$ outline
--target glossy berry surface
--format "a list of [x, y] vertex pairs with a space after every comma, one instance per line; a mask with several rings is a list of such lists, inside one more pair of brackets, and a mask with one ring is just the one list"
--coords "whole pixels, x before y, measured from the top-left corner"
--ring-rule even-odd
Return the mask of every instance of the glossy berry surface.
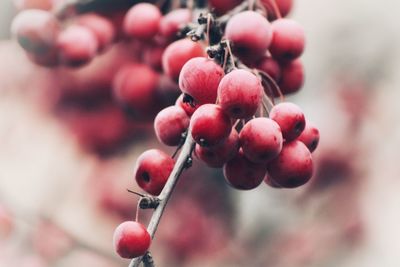
[[132, 259], [141, 256], [145, 254], [149, 248], [151, 243], [151, 238], [146, 228], [141, 224], [137, 222], [132, 221], [124, 222], [117, 227], [114, 232], [113, 239], [114, 248], [120, 257], [127, 259]]
[[222, 108], [231, 118], [238, 119], [242, 119], [250, 117], [254, 115], [261, 104], [263, 89], [259, 78], [249, 71], [238, 69], [239, 70], [234, 70], [224, 76], [219, 85], [218, 90], [218, 103]]
[[156, 149], [152, 149], [143, 153], [138, 157], [135, 168], [134, 173], [135, 178], [138, 185], [145, 191], [150, 194], [155, 195], [159, 195], [168, 179], [169, 176], [174, 166], [175, 162], [169, 155], [160, 150]]
[[267, 163], [278, 156], [281, 151], [283, 143], [283, 139], [281, 130], [278, 124], [274, 121], [270, 119], [266, 118], [255, 118], [246, 123], [240, 133], [240, 142], [245, 156], [251, 161], [257, 163]]
[[234, 128], [231, 133], [227, 139], [221, 144], [217, 146], [209, 148], [201, 146], [197, 144], [195, 150], [195, 155], [210, 167], [215, 168], [222, 168], [224, 164], [230, 160], [235, 157], [238, 152], [240, 147], [239, 140], [239, 135]]
[[213, 104], [206, 104], [201, 106], [196, 110], [192, 116], [191, 120], [190, 125], [192, 136], [196, 142], [202, 146], [209, 147], [217, 145], [223, 142], [230, 134], [232, 128], [231, 123], [229, 116], [224, 113], [220, 106]]
[[292, 60], [299, 57], [303, 53], [305, 44], [305, 36], [304, 31], [301, 25], [297, 22], [293, 20], [289, 19], [279, 19], [272, 22], [273, 38], [269, 50], [274, 58], [281, 60]]
[[123, 25], [125, 34], [130, 37], [136, 38], [142, 40], [148, 40], [154, 37], [157, 33], [159, 28], [159, 24], [162, 17], [160, 10], [154, 5], [147, 3], [139, 3], [130, 8], [124, 19]]
[[250, 190], [255, 188], [259, 186], [262, 182], [266, 173], [267, 169], [266, 164], [256, 164], [250, 161], [246, 158], [241, 150], [240, 150], [238, 154], [231, 160], [225, 164], [223, 168], [223, 172], [227, 182], [235, 189], [244, 190]]
[[275, 106], [271, 109], [270, 116], [271, 119], [278, 123], [282, 131], [283, 138], [287, 141], [293, 140], [300, 136], [303, 131], [305, 127], [305, 117], [303, 112], [300, 107], [292, 103], [287, 102], [281, 103]]
[[166, 49], [162, 57], [162, 64], [164, 72], [170, 77], [175, 80], [177, 80], [182, 69], [186, 62], [193, 58], [205, 56], [204, 50], [201, 44], [197, 42], [194, 42], [188, 39], [184, 39], [173, 42]]
[[182, 134], [186, 131], [189, 126], [190, 118], [182, 108], [178, 106], [171, 106], [166, 108], [159, 112], [154, 121], [154, 127], [156, 135], [159, 141], [169, 146], [176, 146], [180, 144], [182, 138]]
[[179, 79], [179, 85], [182, 92], [192, 97], [197, 104], [215, 103], [216, 102], [218, 86], [221, 80], [224, 75], [224, 70], [217, 64], [212, 60], [202, 57], [197, 57], [189, 60], [183, 67], [180, 74]]
[[301, 186], [308, 182], [311, 178], [313, 173], [313, 164], [311, 154], [307, 147], [301, 142], [296, 140], [284, 144], [281, 152], [279, 156], [268, 164], [268, 175], [271, 182], [277, 187], [289, 188], [293, 188]]
[[313, 124], [307, 121], [306, 124], [306, 126], [303, 132], [298, 138], [298, 140], [304, 143], [310, 151], [310, 152], [314, 152], [317, 147], [319, 143], [320, 135], [318, 128]]
[[257, 59], [265, 54], [272, 40], [272, 29], [270, 24], [267, 19], [257, 12], [251, 11], [245, 11], [231, 17], [227, 25], [225, 34], [226, 38], [232, 42], [234, 53], [241, 58], [248, 60], [252, 60]]
[[72, 66], [80, 66], [87, 63], [93, 59], [97, 52], [99, 48], [99, 44], [96, 35], [92, 31], [85, 27], [77, 25], [72, 25], [64, 31], [59, 34], [57, 41], [57, 47], [59, 51], [59, 58], [61, 63]]

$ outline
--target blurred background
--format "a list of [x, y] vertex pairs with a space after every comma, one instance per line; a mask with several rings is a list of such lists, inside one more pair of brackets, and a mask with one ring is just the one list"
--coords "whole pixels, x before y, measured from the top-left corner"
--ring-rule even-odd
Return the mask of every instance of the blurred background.
[[[198, 161], [181, 179], [161, 223], [151, 250], [157, 266], [226, 266], [315, 267], [319, 266], [352, 267], [400, 267], [400, 229], [400, 208], [398, 150], [400, 143], [400, 108], [398, 104], [400, 79], [400, 26], [397, 13], [400, 3], [394, 0], [377, 1], [297, 0], [290, 15], [304, 26], [307, 38], [307, 47], [303, 59], [306, 71], [306, 82], [303, 90], [288, 98], [303, 108], [307, 117], [319, 127], [321, 134], [320, 146], [313, 156], [316, 168], [314, 177], [305, 187], [292, 190], [273, 189], [264, 184], [251, 192], [239, 192], [228, 187], [219, 171], [210, 169]], [[10, 35], [11, 20], [19, 12], [11, 0], [2, 0], [0, 7], [0, 267], [59, 267], [82, 266], [111, 267], [128, 266], [128, 261], [119, 259], [112, 248], [112, 235], [116, 226], [125, 220], [134, 219], [137, 197], [127, 193], [126, 188], [140, 191], [132, 177], [136, 157], [146, 149], [160, 146], [156, 140], [150, 122], [128, 119], [111, 99], [105, 74], [127, 61], [136, 61], [138, 56], [129, 44], [121, 44], [106, 51], [87, 66], [79, 70], [42, 68], [32, 63]], [[151, 215], [143, 212], [140, 219], [145, 223]], [[175, 93], [163, 83], [160, 90]]]

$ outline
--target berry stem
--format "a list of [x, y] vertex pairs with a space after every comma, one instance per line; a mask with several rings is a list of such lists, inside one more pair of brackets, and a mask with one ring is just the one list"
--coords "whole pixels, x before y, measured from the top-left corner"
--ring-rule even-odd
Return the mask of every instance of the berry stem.
[[[147, 229], [152, 239], [154, 238], [156, 231], [160, 221], [169, 199], [182, 173], [187, 167], [187, 163], [190, 158], [195, 146], [195, 143], [192, 137], [190, 131], [186, 138], [185, 142], [183, 146], [180, 154], [172, 171], [164, 188], [160, 194], [159, 197], [160, 202], [156, 209], [155, 209]], [[138, 267], [143, 260], [143, 257], [139, 257], [131, 260], [129, 267]]]

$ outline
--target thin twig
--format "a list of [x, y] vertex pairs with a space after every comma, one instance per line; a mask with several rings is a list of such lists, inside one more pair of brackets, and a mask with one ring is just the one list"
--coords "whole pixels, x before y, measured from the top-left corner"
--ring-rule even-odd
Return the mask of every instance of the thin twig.
[[[155, 209], [147, 229], [151, 237], [154, 238], [158, 225], [165, 209], [169, 199], [182, 173], [187, 167], [188, 160], [191, 159], [192, 152], [195, 146], [195, 143], [190, 133], [189, 133], [183, 146], [180, 154], [172, 171], [164, 188], [159, 196], [160, 202], [157, 208]], [[129, 267], [138, 267], [142, 261], [144, 257], [139, 257], [131, 260]]]

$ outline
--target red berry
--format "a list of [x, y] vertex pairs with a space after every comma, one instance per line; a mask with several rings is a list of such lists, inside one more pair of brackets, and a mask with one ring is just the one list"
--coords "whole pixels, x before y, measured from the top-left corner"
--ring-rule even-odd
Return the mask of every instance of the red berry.
[[125, 17], [123, 26], [125, 34], [131, 37], [136, 38], [143, 40], [148, 40], [152, 38], [157, 34], [159, 25], [162, 15], [159, 9], [154, 5], [147, 3], [139, 3], [130, 8]]
[[[275, 1], [276, 4], [279, 10], [282, 17], [283, 17], [287, 16], [290, 12], [293, 6], [293, 0], [261, 0], [262, 4], [267, 8], [272, 8], [271, 1]], [[275, 13], [274, 16], [270, 16], [270, 14], [268, 14], [268, 17], [276, 20]]]
[[159, 141], [169, 146], [176, 146], [180, 144], [182, 138], [182, 134], [186, 131], [189, 126], [190, 118], [182, 108], [178, 106], [171, 106], [166, 108], [159, 112], [154, 121], [155, 132]]
[[164, 187], [172, 170], [174, 166], [175, 162], [169, 155], [160, 150], [155, 149], [151, 149], [143, 153], [138, 157], [135, 168], [135, 178], [138, 185], [145, 191], [150, 194], [155, 195], [159, 195]]
[[290, 12], [293, 6], [293, 0], [275, 0], [282, 16], [284, 17], [288, 15]]
[[186, 62], [181, 71], [179, 78], [179, 85], [182, 92], [192, 97], [197, 104], [215, 103], [216, 102], [218, 86], [221, 80], [224, 75], [224, 72], [222, 68], [212, 60], [207, 59], [202, 57], [193, 58]]
[[312, 176], [313, 172], [313, 166], [311, 154], [305, 145], [301, 142], [296, 140], [284, 144], [280, 155], [275, 159], [268, 164], [268, 173], [269, 179], [275, 186], [279, 186], [285, 188], [294, 188], [303, 185], [309, 181]]
[[193, 58], [205, 56], [204, 50], [201, 44], [197, 42], [194, 42], [188, 39], [183, 39], [174, 42], [169, 45], [166, 49], [162, 57], [162, 64], [164, 72], [173, 79], [177, 80], [182, 69], [186, 62]]
[[300, 136], [303, 131], [305, 127], [305, 117], [300, 107], [292, 103], [287, 102], [281, 103], [277, 105], [272, 108], [270, 114], [270, 118], [278, 123], [282, 131], [283, 138], [287, 141], [291, 141], [295, 139]]
[[266, 164], [257, 164], [250, 161], [243, 154], [241, 149], [238, 154], [231, 160], [224, 165], [223, 169], [224, 175], [228, 183], [233, 187], [240, 190], [250, 190], [255, 188], [259, 186], [262, 182], [265, 176], [267, 169]]
[[281, 151], [283, 143], [283, 139], [281, 130], [278, 124], [274, 121], [270, 119], [266, 118], [257, 118], [253, 119], [246, 123], [240, 133], [240, 142], [245, 156], [251, 161], [255, 163], [266, 163], [277, 157]]
[[277, 61], [271, 57], [267, 56], [265, 56], [256, 64], [256, 68], [266, 73], [274, 79], [277, 84], [280, 80], [281, 76], [281, 69]]
[[57, 46], [59, 53], [60, 62], [67, 65], [72, 66], [80, 66], [87, 63], [92, 60], [95, 56], [99, 48], [99, 44], [95, 35], [93, 32], [85, 27], [76, 25], [72, 25], [64, 31], [59, 34], [57, 41]]
[[193, 104], [193, 105], [189, 103], [184, 101], [184, 94], [181, 94], [177, 100], [176, 101], [175, 105], [182, 107], [185, 111], [188, 116], [192, 116], [192, 115], [196, 110], [199, 106], [200, 105]]
[[261, 104], [263, 89], [259, 78], [249, 71], [238, 69], [239, 70], [234, 70], [222, 78], [218, 88], [218, 96], [219, 104], [222, 108], [231, 118], [242, 119], [253, 116]]
[[223, 14], [230, 10], [242, 2], [244, 0], [210, 0], [208, 1], [211, 7], [214, 8], [216, 13], [219, 14]]
[[39, 10], [26, 10], [19, 13], [14, 19], [12, 23], [11, 30], [13, 34], [16, 38], [19, 44], [28, 52], [41, 55], [42, 54], [47, 54], [50, 50], [54, 49], [57, 37], [59, 33], [59, 25], [55, 17], [50, 12]]
[[223, 111], [220, 106], [213, 104], [206, 104], [199, 107], [194, 113], [191, 118], [190, 127], [192, 135], [195, 141], [202, 146], [209, 147], [217, 145], [224, 141], [230, 134], [232, 128], [230, 118]]
[[171, 11], [167, 14], [161, 19], [159, 27], [159, 31], [162, 35], [168, 39], [170, 39], [175, 38], [180, 28], [191, 22], [192, 16], [191, 11], [188, 9], [176, 9]]
[[217, 146], [209, 148], [203, 147], [197, 144], [195, 150], [195, 155], [201, 160], [206, 163], [209, 167], [216, 168], [222, 168], [224, 164], [230, 160], [235, 157], [238, 152], [240, 147], [239, 144], [239, 136], [236, 130], [234, 128], [231, 133], [227, 139], [221, 144]]
[[272, 31], [271, 26], [267, 19], [260, 14], [253, 11], [244, 11], [232, 17], [227, 24], [225, 34], [227, 39], [233, 42], [234, 53], [243, 59], [250, 60], [256, 60], [265, 54], [272, 40]]
[[78, 24], [87, 28], [91, 30], [95, 35], [97, 39], [99, 46], [99, 50], [102, 50], [112, 43], [114, 39], [116, 34], [114, 26], [110, 20], [94, 13], [90, 13], [92, 14], [87, 14], [83, 15], [78, 18]]
[[298, 138], [298, 140], [304, 143], [310, 151], [310, 152], [314, 152], [317, 147], [319, 142], [320, 136], [318, 128], [314, 126], [314, 125], [307, 121], [306, 124], [306, 126], [303, 132]]
[[304, 31], [301, 25], [297, 22], [293, 20], [289, 19], [279, 19], [272, 22], [273, 38], [269, 50], [274, 58], [281, 60], [292, 60], [299, 57], [303, 53], [305, 44], [305, 38]]
[[145, 227], [141, 224], [137, 222], [133, 221], [128, 221], [119, 225], [115, 230], [113, 238], [114, 249], [118, 253], [120, 257], [128, 259], [132, 259], [141, 256], [145, 254], [149, 248], [151, 243], [151, 239], [150, 235]]
[[113, 82], [113, 92], [116, 99], [122, 103], [127, 104], [140, 114], [145, 115], [144, 113], [148, 112], [154, 105], [154, 101], [159, 78], [158, 74], [145, 64], [138, 64], [130, 63], [132, 64], [127, 64], [120, 69], [115, 76]]
[[281, 66], [281, 79], [279, 83], [279, 86], [283, 94], [287, 94], [294, 93], [300, 90], [304, 83], [304, 70], [302, 62], [298, 59], [296, 60], [285, 63]]

